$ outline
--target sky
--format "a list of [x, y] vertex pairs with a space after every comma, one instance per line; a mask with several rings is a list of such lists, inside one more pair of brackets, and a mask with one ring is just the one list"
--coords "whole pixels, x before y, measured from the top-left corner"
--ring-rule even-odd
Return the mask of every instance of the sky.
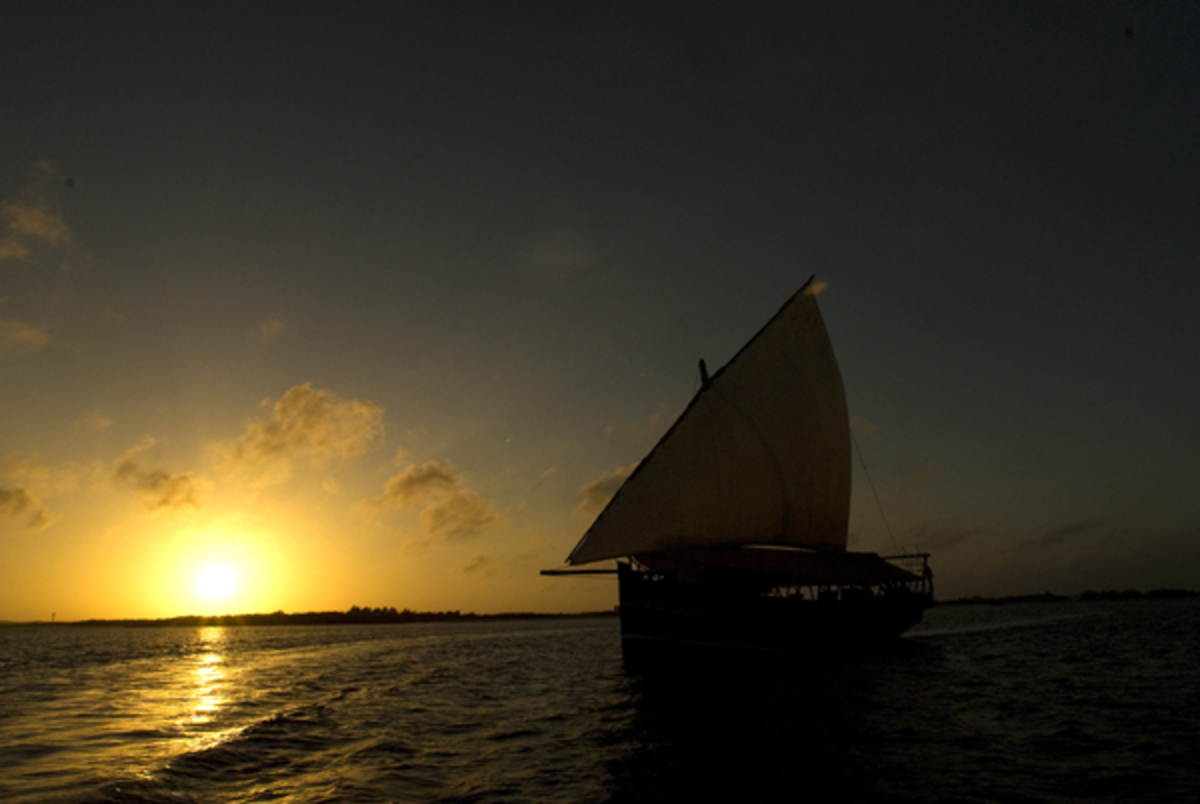
[[[71, 619], [385, 606], [486, 612], [600, 610], [617, 603], [613, 580], [539, 577], [562, 563], [619, 479], [648, 452], [699, 387], [697, 359], [722, 366], [812, 274], [825, 285], [818, 299], [844, 377], [856, 449], [849, 549], [931, 551], [939, 598], [1123, 588], [1200, 587], [1200, 6], [1189, 2], [928, 2], [753, 3], [116, 3], [4, 2], [0, 15], [0, 620]], [[226, 588], [196, 587], [217, 566]]]

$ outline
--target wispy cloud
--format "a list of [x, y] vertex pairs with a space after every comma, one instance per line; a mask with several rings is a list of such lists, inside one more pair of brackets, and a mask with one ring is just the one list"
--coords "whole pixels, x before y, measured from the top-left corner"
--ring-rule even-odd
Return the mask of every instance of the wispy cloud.
[[82, 346], [86, 347], [91, 346], [105, 338], [109, 333], [123, 325], [125, 321], [125, 315], [115, 310], [106, 310], [97, 322], [86, 334], [83, 339]]
[[53, 350], [60, 353], [79, 354], [92, 347], [124, 322], [124, 315], [110, 310], [102, 314], [97, 322], [82, 335], [74, 338], [56, 337], [43, 329], [15, 319], [0, 320], [0, 357], [13, 358], [22, 358], [38, 353]]
[[274, 342], [282, 337], [286, 330], [286, 325], [282, 317], [277, 314], [271, 314], [259, 326], [257, 330], [257, 336], [258, 340], [264, 343]]
[[46, 209], [17, 201], [7, 201], [0, 205], [0, 216], [4, 221], [7, 233], [11, 237], [20, 237], [52, 244], [63, 243], [71, 238], [71, 231], [60, 217]]
[[22, 259], [29, 255], [29, 249], [17, 240], [0, 234], [0, 261]]
[[383, 494], [369, 499], [369, 504], [379, 507], [407, 507], [416, 503], [429, 491], [439, 491], [452, 492], [461, 485], [462, 479], [448, 462], [438, 461], [430, 461], [422, 464], [410, 466], [387, 480]]
[[[19, 262], [36, 269], [55, 266], [66, 272], [86, 264], [88, 259], [76, 249], [74, 235], [60, 212], [64, 189], [75, 186], [74, 180], [66, 176], [60, 168], [47, 160], [33, 163], [25, 186], [13, 197], [0, 200], [0, 262]], [[13, 318], [0, 321], [0, 358], [21, 358], [50, 350], [69, 351], [87, 345], [109, 327], [109, 313], [98, 327], [80, 340], [52, 333], [36, 323]], [[21, 293], [26, 295], [50, 292], [44, 281], [34, 278]], [[35, 269], [29, 273], [31, 277], [45, 274]]]
[[151, 468], [148, 464], [156, 458], [161, 442], [148, 436], [127, 451], [117, 460], [113, 473], [116, 482], [136, 488], [149, 510], [190, 508], [201, 509], [202, 499], [210, 484], [207, 479], [192, 473], [173, 474], [159, 468]]
[[0, 260], [29, 260], [44, 252], [70, 243], [72, 239], [71, 230], [54, 207], [55, 196], [51, 193], [51, 188], [61, 186], [64, 178], [61, 170], [48, 161], [38, 161], [32, 166], [29, 179], [18, 197], [0, 201]]
[[34, 530], [39, 530], [53, 524], [55, 518], [45, 501], [70, 492], [76, 488], [80, 472], [77, 466], [68, 466], [53, 468], [42, 465], [35, 456], [20, 457], [12, 456], [5, 461], [0, 482], [0, 516]]
[[643, 421], [632, 425], [620, 426], [611, 423], [605, 426], [602, 432], [606, 439], [613, 444], [626, 439], [639, 439], [658, 434], [666, 420], [667, 408], [661, 407]]
[[596, 253], [586, 240], [573, 233], [567, 232], [560, 232], [532, 241], [520, 250], [519, 259], [526, 273], [544, 282], [557, 283], [576, 275], [594, 266], [597, 261]]
[[1029, 541], [1030, 545], [1045, 546], [1053, 546], [1076, 540], [1080, 538], [1095, 534], [1106, 521], [1099, 519], [1086, 519], [1057, 525]]
[[311, 382], [291, 388], [272, 407], [268, 416], [248, 424], [244, 433], [237, 439], [212, 445], [225, 471], [237, 475], [249, 475], [253, 484], [260, 486], [274, 485], [289, 478], [297, 462], [317, 468], [335, 459], [346, 459], [363, 454], [383, 430], [381, 408], [366, 400], [343, 400], [331, 391], [312, 388]]
[[896, 492], [899, 496], [906, 497], [928, 488], [939, 476], [938, 470], [930, 465], [919, 468], [903, 477], [897, 485]]
[[383, 494], [364, 500], [364, 505], [375, 508], [408, 508], [423, 505], [418, 519], [426, 536], [440, 536], [452, 539], [461, 539], [478, 535], [503, 519], [491, 502], [477, 492], [465, 486], [462, 476], [456, 472], [452, 464], [444, 461], [429, 461], [424, 463], [410, 465], [386, 481]]
[[605, 507], [638, 464], [634, 463], [627, 466], [618, 468], [607, 473], [585, 485], [579, 489], [581, 501], [576, 510], [581, 515], [593, 516], [599, 513]]
[[929, 523], [907, 532], [902, 537], [904, 545], [911, 545], [920, 550], [935, 551], [948, 549], [983, 533], [983, 527], [959, 520]]
[[15, 320], [0, 320], [0, 356], [13, 358], [22, 357], [45, 350], [54, 343], [54, 339], [43, 330], [25, 323]]
[[878, 427], [876, 423], [867, 417], [859, 414], [853, 414], [849, 419], [851, 428], [856, 431], [863, 434], [870, 434], [876, 431]]
[[552, 466], [541, 473], [535, 481], [531, 489], [531, 491], [537, 490], [553, 477], [557, 475], [558, 471], [557, 466]]
[[421, 537], [408, 540], [401, 544], [399, 552], [402, 556], [409, 557], [423, 555], [429, 548], [434, 541], [428, 537]]
[[0, 515], [13, 520], [26, 527], [36, 530], [44, 528], [50, 523], [51, 519], [48, 511], [39, 498], [29, 489], [25, 487], [0, 484]]
[[485, 575], [490, 574], [490, 570], [491, 562], [485, 555], [476, 555], [463, 568], [463, 572], [467, 574], [480, 573]]
[[420, 521], [426, 533], [433, 535], [440, 535], [452, 539], [462, 539], [477, 536], [483, 532], [490, 526], [499, 522], [500, 517], [490, 502], [472, 489], [464, 488], [455, 491], [447, 497], [426, 506], [420, 514]]
[[88, 426], [97, 433], [101, 433], [107, 431], [112, 426], [113, 422], [112, 418], [99, 411], [93, 411], [86, 416], [84, 420]]

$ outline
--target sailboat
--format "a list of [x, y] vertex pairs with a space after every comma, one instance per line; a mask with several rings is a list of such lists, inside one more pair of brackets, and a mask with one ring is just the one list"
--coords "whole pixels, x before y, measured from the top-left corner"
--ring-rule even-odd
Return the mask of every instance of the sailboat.
[[[810, 279], [726, 365], [710, 376], [701, 360], [701, 386], [684, 411], [628, 477], [566, 559], [572, 567], [616, 558], [622, 643], [626, 656], [694, 649], [798, 651], [856, 648], [892, 640], [917, 623], [933, 601], [933, 582], [926, 552], [892, 556], [847, 551], [851, 482], [851, 441], [847, 406], [840, 372], [817, 304], [815, 279]], [[542, 571], [549, 575], [604, 572], [615, 570], [562, 569]]]

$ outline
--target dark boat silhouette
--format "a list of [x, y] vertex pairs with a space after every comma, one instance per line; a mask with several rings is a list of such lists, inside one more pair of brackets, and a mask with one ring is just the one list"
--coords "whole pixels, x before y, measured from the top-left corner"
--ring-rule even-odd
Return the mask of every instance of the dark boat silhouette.
[[[725, 366], [710, 377], [701, 362], [701, 388], [681, 415], [626, 480], [566, 559], [571, 566], [618, 558], [621, 631], [625, 654], [674, 653], [698, 648], [770, 651], [795, 651], [866, 647], [892, 640], [919, 621], [934, 595], [927, 553], [888, 557], [846, 550], [851, 488], [851, 443], [847, 408], [841, 376], [815, 297], [816, 286], [811, 278]], [[611, 572], [615, 570], [561, 569], [543, 574]]]

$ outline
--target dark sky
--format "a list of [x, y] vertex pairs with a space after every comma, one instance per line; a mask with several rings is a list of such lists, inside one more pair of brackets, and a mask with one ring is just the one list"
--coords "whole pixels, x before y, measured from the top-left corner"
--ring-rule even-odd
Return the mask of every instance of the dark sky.
[[179, 612], [189, 601], [166, 592], [207, 561], [237, 565], [245, 583], [232, 607], [302, 609], [355, 604], [490, 610], [611, 606], [614, 588], [540, 580], [535, 570], [559, 563], [589, 523], [582, 489], [641, 458], [696, 390], [696, 358], [721, 366], [811, 274], [828, 284], [819, 300], [842, 368], [857, 440], [880, 495], [891, 536], [857, 468], [850, 546], [863, 550], [932, 549], [943, 595], [1136, 586], [1200, 586], [1200, 322], [1200, 8], [1192, 3], [134, 3], [5, 3], [0, 8], [0, 459], [0, 619], [74, 608], [80, 616]]

